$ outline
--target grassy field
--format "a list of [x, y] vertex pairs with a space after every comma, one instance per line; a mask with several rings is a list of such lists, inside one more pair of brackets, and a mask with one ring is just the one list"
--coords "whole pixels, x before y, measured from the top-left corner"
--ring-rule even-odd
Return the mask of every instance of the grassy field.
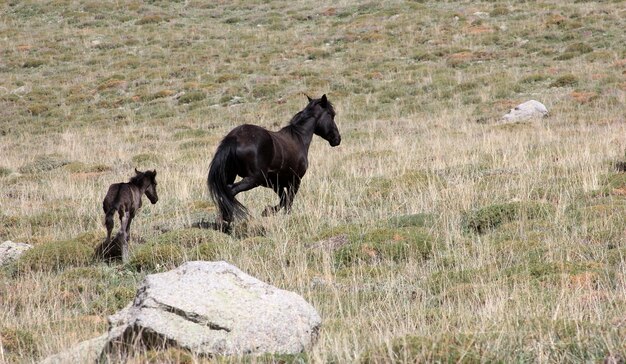
[[[107, 331], [106, 317], [128, 304], [145, 274], [167, 270], [189, 259], [224, 260], [273, 285], [299, 293], [316, 307], [324, 320], [319, 341], [311, 351], [298, 357], [224, 358], [225, 362], [257, 361], [364, 362], [583, 362], [626, 356], [626, 174], [614, 168], [626, 159], [626, 2], [494, 1], [473, 2], [245, 1], [8, 1], [0, 3], [0, 239], [35, 244], [35, 248], [0, 273], [0, 361], [32, 363]], [[261, 218], [262, 209], [278, 199], [269, 189], [255, 189], [239, 196], [253, 215], [230, 235], [193, 227], [216, 217], [205, 183], [209, 163], [220, 139], [237, 124], [252, 123], [276, 130], [307, 104], [303, 92], [317, 98], [325, 92], [335, 106], [343, 143], [335, 149], [317, 137], [310, 146], [310, 165], [291, 214]], [[130, 263], [109, 266], [94, 261], [90, 252], [105, 235], [101, 202], [109, 184], [128, 180], [134, 168], [156, 168], [160, 201], [155, 206], [146, 203], [134, 221]], [[497, 122], [510, 108], [531, 98], [543, 102], [551, 112], [549, 118], [510, 124]], [[207, 360], [174, 350], [137, 354], [130, 362], [195, 362]], [[346, 244], [334, 250], [326, 245], [327, 238]]]

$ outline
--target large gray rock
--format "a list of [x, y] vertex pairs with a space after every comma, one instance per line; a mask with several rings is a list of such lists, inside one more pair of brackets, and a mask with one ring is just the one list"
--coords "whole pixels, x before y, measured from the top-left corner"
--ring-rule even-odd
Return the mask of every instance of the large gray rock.
[[0, 266], [2, 266], [18, 259], [20, 255], [21, 255], [28, 250], [32, 248], [32, 245], [28, 244], [21, 243], [17, 243], [10, 241], [6, 241], [0, 245]]
[[137, 294], [133, 303], [109, 318], [110, 328], [106, 352], [117, 353], [135, 342], [148, 347], [173, 346], [187, 349], [194, 353], [204, 355], [254, 354], [269, 353], [294, 354], [302, 352], [311, 346], [316, 339], [321, 322], [320, 317], [314, 308], [301, 297], [295, 293], [279, 289], [260, 281], [225, 262], [211, 262], [195, 261], [186, 263], [172, 271], [147, 276]]
[[53, 355], [43, 360], [40, 364], [62, 364], [85, 363], [96, 363], [99, 359], [104, 348], [107, 343], [108, 334], [107, 336], [106, 334], [99, 337], [94, 338], [80, 343], [66, 351]]
[[186, 263], [171, 271], [146, 276], [133, 302], [125, 308], [109, 318], [110, 327], [108, 334], [81, 343], [73, 348], [43, 360], [45, 364], [100, 362], [121, 362], [134, 348], [157, 349], [173, 346], [186, 349], [198, 355], [260, 354], [266, 353], [287, 354], [299, 353], [311, 347], [317, 338], [321, 320], [316, 310], [298, 294], [280, 289], [260, 281], [225, 262], [194, 261]]
[[509, 122], [520, 121], [538, 117], [540, 118], [548, 115], [548, 111], [544, 104], [535, 100], [529, 100], [517, 106], [509, 111], [509, 113], [505, 114], [502, 119]]

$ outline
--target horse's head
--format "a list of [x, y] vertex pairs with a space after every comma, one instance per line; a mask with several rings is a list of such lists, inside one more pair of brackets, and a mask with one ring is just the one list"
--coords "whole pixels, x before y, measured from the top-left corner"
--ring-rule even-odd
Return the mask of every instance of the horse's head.
[[156, 188], [157, 184], [156, 179], [156, 174], [157, 174], [156, 170], [141, 172], [135, 169], [136, 174], [135, 178], [140, 177], [142, 181], [142, 186], [145, 190], [145, 194], [148, 198], [152, 204], [156, 204], [158, 200], [158, 196]]
[[339, 145], [341, 141], [341, 136], [334, 120], [335, 112], [332, 104], [327, 99], [325, 94], [319, 99], [312, 99], [307, 96], [309, 100], [309, 105], [306, 107], [310, 107], [316, 120], [314, 132], [317, 135], [328, 141], [331, 146], [334, 147]]

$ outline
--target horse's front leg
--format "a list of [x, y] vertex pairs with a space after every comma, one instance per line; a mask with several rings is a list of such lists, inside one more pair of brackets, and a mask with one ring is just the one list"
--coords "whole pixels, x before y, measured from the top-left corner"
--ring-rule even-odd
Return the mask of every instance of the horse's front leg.
[[286, 213], [290, 213], [293, 201], [299, 189], [301, 181], [298, 177], [294, 177], [296, 178], [287, 186], [284, 199], [281, 197], [281, 205], [285, 210]]
[[282, 208], [284, 208], [286, 213], [290, 212], [293, 200], [299, 189], [300, 183], [300, 179], [296, 179], [285, 187], [284, 188], [281, 184], [273, 189], [279, 195], [280, 201], [278, 205], [274, 206], [267, 206], [263, 212], [261, 216], [268, 216], [277, 213]]
[[281, 209], [283, 205], [283, 201], [285, 198], [285, 189], [282, 185], [278, 184], [272, 186], [274, 192], [278, 194], [280, 200], [279, 204], [278, 204], [274, 206], [269, 205], [267, 206], [266, 207], [262, 213], [263, 218], [264, 217], [275, 214], [276, 213]]

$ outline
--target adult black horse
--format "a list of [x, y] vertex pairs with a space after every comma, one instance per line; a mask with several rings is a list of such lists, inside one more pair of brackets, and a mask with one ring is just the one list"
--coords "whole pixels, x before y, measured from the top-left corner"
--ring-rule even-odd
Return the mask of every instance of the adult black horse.
[[[263, 216], [278, 212], [282, 207], [288, 213], [308, 166], [308, 151], [314, 133], [328, 141], [332, 147], [340, 145], [341, 137], [334, 120], [335, 114], [334, 108], [325, 95], [318, 99], [307, 97], [309, 101], [307, 106], [293, 117], [288, 125], [276, 132], [269, 131], [259, 126], [247, 124], [238, 126], [226, 135], [218, 147], [210, 166], [207, 183], [214, 202], [218, 205], [223, 222], [230, 223], [235, 219], [244, 218], [247, 214], [247, 209], [234, 197], [239, 193], [260, 186], [271, 188], [280, 196], [280, 203], [275, 206], [268, 206], [263, 212]], [[243, 177], [240, 181], [234, 183], [237, 176]]]

